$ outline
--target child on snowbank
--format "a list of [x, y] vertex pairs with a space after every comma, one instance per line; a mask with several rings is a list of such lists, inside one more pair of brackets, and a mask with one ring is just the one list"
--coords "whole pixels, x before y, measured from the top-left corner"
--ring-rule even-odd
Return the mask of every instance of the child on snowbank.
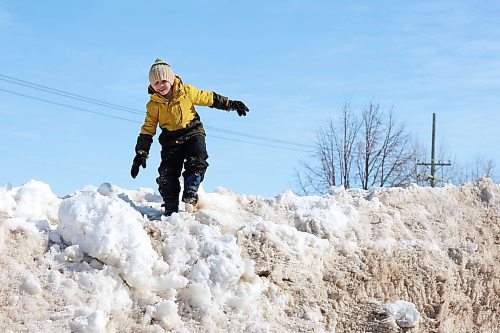
[[183, 167], [184, 189], [181, 201], [194, 206], [198, 203], [198, 196], [197, 192], [208, 166], [208, 156], [205, 141], [205, 130], [198, 114], [193, 106], [207, 106], [228, 111], [236, 111], [239, 116], [245, 116], [249, 110], [243, 102], [229, 99], [213, 92], [200, 90], [188, 84], [183, 83], [179, 76], [175, 76], [170, 66], [161, 59], [156, 59], [149, 72], [149, 88], [150, 100], [146, 106], [146, 117], [137, 140], [135, 148], [136, 155], [131, 168], [131, 175], [134, 179], [138, 175], [140, 166], [145, 168], [151, 144], [159, 124], [161, 131], [159, 141], [162, 147], [161, 154], [161, 162], [158, 170], [159, 176], [156, 180], [159, 187], [159, 193], [163, 197], [165, 208], [164, 214], [168, 216], [178, 211], [180, 188], [180, 178]]

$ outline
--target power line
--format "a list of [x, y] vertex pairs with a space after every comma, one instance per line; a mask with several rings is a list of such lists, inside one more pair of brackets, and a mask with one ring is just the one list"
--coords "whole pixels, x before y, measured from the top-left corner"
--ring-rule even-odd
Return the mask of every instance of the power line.
[[0, 80], [19, 85], [31, 88], [58, 95], [65, 97], [98, 105], [110, 108], [128, 112], [136, 114], [143, 115], [144, 113], [142, 111], [102, 101], [75, 94], [45, 86], [27, 81], [11, 77], [6, 75], [0, 74]]
[[128, 119], [103, 113], [97, 112], [82, 108], [69, 105], [61, 103], [55, 102], [40, 98], [15, 92], [3, 89], [0, 88], [0, 91], [2, 91], [16, 95], [48, 103], [60, 106], [69, 108], [80, 111], [94, 114], [107, 117], [126, 121], [130, 122], [139, 123], [138, 121]]
[[[107, 117], [120, 120], [141, 124], [142, 122], [121, 117], [98, 112], [74, 106], [56, 102], [24, 94], [19, 93], [4, 89], [0, 88], [0, 92], [1, 91], [16, 95], [35, 100], [72, 109], [79, 111]], [[227, 138], [219, 136], [214, 135], [210, 135], [210, 137], [223, 140], [243, 143], [255, 145], [277, 149], [289, 150], [294, 151], [305, 152], [309, 152], [309, 151], [298, 149], [283, 147], [276, 146], [259, 143], [237, 139], [231, 138]]]
[[[46, 86], [12, 77], [0, 73], [0, 80], [22, 86], [76, 100], [94, 104], [116, 110], [143, 116], [145, 111], [139, 111], [139, 110], [91, 98]], [[304, 148], [314, 149], [314, 147], [309, 145], [284, 140], [265, 137], [251, 134], [228, 130], [210, 126], [204, 126], [208, 129], [219, 132], [234, 135], [281, 144], [289, 145]], [[56, 102], [40, 98], [3, 89], [0, 89], [2, 91], [20, 96], [53, 104], [85, 112], [130, 122], [140, 123], [140, 122], [121, 117], [98, 112], [66, 104]], [[285, 149], [299, 151], [306, 151], [301, 149], [282, 148]], [[252, 144], [259, 144], [241, 140], [233, 140]], [[275, 146], [260, 144], [261, 146], [265, 146], [273, 148], [279, 148]]]
[[277, 149], [294, 151], [301, 152], [311, 153], [311, 151], [299, 149], [284, 147], [282, 147], [271, 145], [259, 143], [256, 143], [238, 139], [221, 137], [216, 135], [211, 135], [208, 137], [213, 138], [215, 138], [225, 140], [236, 142], [244, 143], [262, 146], [265, 147], [273, 148]]
[[234, 131], [218, 128], [210, 126], [205, 126], [206, 128], [229, 134], [243, 136], [261, 140], [271, 141], [271, 140], [276, 143], [278, 143], [297, 146], [307, 148], [314, 149], [314, 147], [313, 146], [299, 143], [292, 142], [284, 140], [276, 139], [271, 139], [261, 136], [250, 134], [245, 133], [241, 133]]

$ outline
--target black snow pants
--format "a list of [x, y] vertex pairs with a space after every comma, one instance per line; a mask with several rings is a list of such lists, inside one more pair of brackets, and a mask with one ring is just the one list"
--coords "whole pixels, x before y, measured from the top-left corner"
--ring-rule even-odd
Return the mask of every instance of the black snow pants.
[[[156, 181], [159, 186], [159, 192], [165, 203], [165, 211], [168, 213], [177, 212], [179, 204], [179, 196], [181, 188], [179, 179], [182, 173], [184, 180], [184, 189], [183, 198], [195, 195], [204, 177], [205, 172], [208, 167], [208, 154], [206, 149], [205, 136], [200, 134], [196, 134], [182, 142], [169, 145], [163, 145], [161, 153], [161, 162], [158, 169], [159, 175]], [[184, 167], [184, 172], [181, 171]]]

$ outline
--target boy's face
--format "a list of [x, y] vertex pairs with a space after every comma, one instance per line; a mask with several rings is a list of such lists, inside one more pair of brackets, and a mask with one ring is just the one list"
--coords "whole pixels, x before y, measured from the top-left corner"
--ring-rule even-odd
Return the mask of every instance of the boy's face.
[[171, 84], [167, 81], [166, 80], [162, 80], [154, 83], [152, 86], [155, 92], [163, 96], [165, 96], [169, 93], [171, 88]]

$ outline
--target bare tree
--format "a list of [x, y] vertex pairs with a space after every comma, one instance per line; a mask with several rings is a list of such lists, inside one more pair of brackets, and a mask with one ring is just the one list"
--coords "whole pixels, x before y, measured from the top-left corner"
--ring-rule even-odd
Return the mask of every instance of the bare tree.
[[495, 164], [493, 160], [492, 159], [487, 159], [483, 168], [483, 174], [485, 177], [492, 178], [494, 181], [497, 178], [494, 172], [495, 170]]
[[[380, 151], [382, 152], [375, 154], [379, 159], [377, 171], [373, 178], [373, 185], [377, 185], [381, 187], [387, 186], [391, 187], [408, 185], [413, 179], [413, 166], [415, 162], [415, 152], [409, 143], [405, 128], [403, 124], [396, 124], [391, 110], [383, 122], [383, 142]], [[375, 152], [378, 149], [374, 148]]]
[[380, 115], [379, 106], [372, 103], [370, 103], [367, 108], [362, 114], [361, 137], [358, 141], [358, 153], [356, 162], [358, 173], [362, 188], [366, 189], [372, 186], [373, 184], [371, 177], [378, 167], [376, 164], [382, 150], [375, 151], [375, 147], [379, 145], [382, 139], [382, 127], [383, 123]]
[[447, 183], [450, 183], [456, 185], [462, 185], [468, 182], [474, 182], [478, 180], [483, 177], [491, 178], [494, 182], [499, 182], [499, 178], [495, 172], [495, 165], [493, 159], [485, 159], [479, 156], [476, 156], [473, 162], [466, 163], [462, 163], [456, 162], [457, 158], [454, 158], [455, 162], [451, 162], [452, 166], [443, 173], [443, 177]]
[[337, 182], [337, 156], [334, 143], [333, 135], [334, 129], [332, 128], [333, 124], [331, 122], [325, 127], [319, 128], [316, 138], [315, 148], [311, 156], [312, 164], [302, 161], [300, 163], [302, 168], [302, 172], [296, 170], [296, 177], [299, 188], [302, 193], [308, 195], [314, 193], [326, 193], [331, 186], [335, 186]]
[[299, 192], [305, 195], [308, 195], [316, 193], [326, 193], [330, 186], [335, 186], [335, 170], [333, 170], [329, 173], [322, 167], [313, 166], [310, 164], [302, 161], [300, 162], [302, 169], [301, 171], [297, 170], [295, 172], [296, 180]]
[[356, 140], [360, 127], [359, 123], [349, 104], [345, 103], [343, 110], [340, 128], [337, 131], [331, 120], [329, 124], [330, 136], [333, 141], [340, 171], [341, 183], [345, 188], [350, 188], [351, 172], [353, 162], [355, 158], [354, 155], [354, 148]]
[[311, 162], [308, 163], [301, 160], [301, 171], [296, 170], [296, 177], [298, 188], [303, 194], [322, 193], [326, 193], [330, 187], [341, 185], [349, 189], [352, 177], [351, 172], [354, 159], [354, 148], [355, 142], [359, 128], [359, 124], [349, 104], [345, 103], [343, 107], [342, 115], [338, 124], [331, 120], [325, 125], [318, 128], [316, 138], [315, 148], [310, 158]]
[[332, 186], [343, 185], [346, 189], [355, 186], [360, 186], [366, 189], [375, 186], [399, 186], [409, 184], [415, 172], [415, 159], [413, 150], [408, 143], [407, 136], [403, 125], [396, 124], [391, 113], [386, 116], [376, 104], [370, 103], [363, 113], [361, 118], [358, 118], [347, 102], [343, 108], [341, 117], [338, 122], [330, 120], [326, 126], [320, 128], [317, 132], [316, 148], [312, 156], [313, 164], [302, 162], [302, 174], [296, 171], [296, 176], [300, 190], [305, 194], [316, 193], [324, 193]]
[[362, 113], [362, 128], [360, 137], [358, 143], [358, 153], [356, 161], [360, 183], [363, 189], [367, 189], [374, 186], [384, 187], [385, 186], [401, 186], [409, 184], [413, 180], [414, 170], [414, 151], [408, 142], [408, 138], [403, 124], [396, 124], [391, 110], [387, 115], [381, 111], [379, 104], [370, 103]]
[[[418, 143], [410, 143], [409, 137], [403, 124], [396, 122], [392, 110], [384, 112], [379, 105], [371, 102], [367, 104], [360, 116], [356, 115], [347, 102], [343, 107], [341, 115], [337, 120], [331, 120], [324, 126], [318, 128], [315, 148], [309, 163], [301, 162], [302, 168], [296, 172], [298, 190], [304, 194], [322, 194], [328, 192], [331, 186], [358, 187], [368, 189], [375, 186], [380, 187], [387, 187], [406, 186], [412, 183], [416, 183], [420, 185], [428, 185], [429, 176], [426, 171], [428, 164], [423, 162], [428, 152]], [[473, 163], [465, 164], [454, 162], [448, 163], [452, 159], [446, 158], [445, 149], [441, 148], [440, 157], [437, 164], [436, 172], [440, 177], [435, 176], [434, 180], [439, 180], [439, 184], [451, 183], [457, 185], [475, 181], [483, 177], [488, 177], [499, 183], [499, 179], [495, 172], [495, 166], [493, 161], [477, 157]]]
[[411, 148], [413, 161], [410, 165], [412, 176], [411, 178], [412, 182], [422, 186], [428, 185], [428, 180], [422, 177], [422, 167], [418, 164], [426, 160], [426, 156], [428, 155], [428, 151], [420, 141], [414, 140], [411, 144]]

